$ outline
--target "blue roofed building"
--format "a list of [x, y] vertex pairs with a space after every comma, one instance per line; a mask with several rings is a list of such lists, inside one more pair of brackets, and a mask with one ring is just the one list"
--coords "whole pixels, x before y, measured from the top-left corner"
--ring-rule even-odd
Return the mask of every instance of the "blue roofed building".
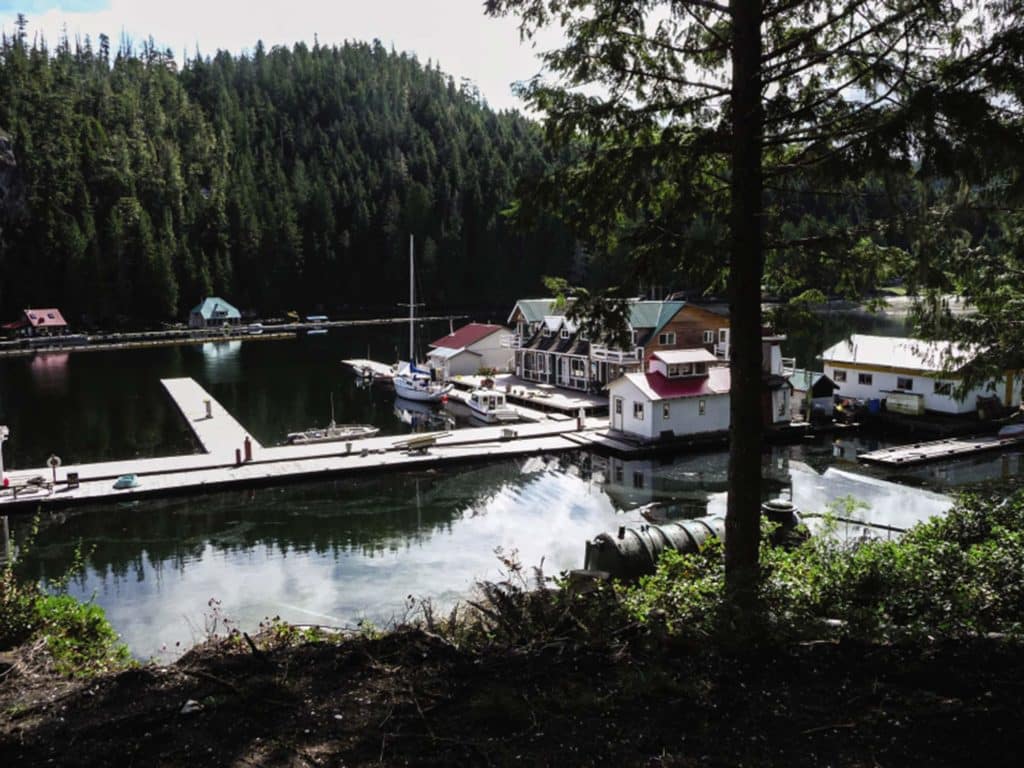
[[207, 297], [198, 305], [191, 310], [189, 318], [189, 328], [219, 328], [225, 325], [237, 325], [241, 323], [241, 313], [237, 308], [219, 297]]

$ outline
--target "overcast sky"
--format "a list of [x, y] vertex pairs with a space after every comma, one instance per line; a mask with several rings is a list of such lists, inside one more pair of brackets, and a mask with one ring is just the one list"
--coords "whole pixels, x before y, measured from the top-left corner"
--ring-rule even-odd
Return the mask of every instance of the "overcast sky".
[[257, 0], [0, 0], [0, 28], [11, 34], [17, 12], [25, 13], [29, 21], [29, 36], [42, 32], [52, 47], [65, 26], [70, 37], [90, 35], [95, 42], [100, 33], [107, 33], [115, 46], [123, 31], [138, 43], [152, 35], [160, 49], [171, 48], [180, 59], [185, 50], [191, 56], [197, 48], [206, 56], [221, 48], [236, 53], [252, 49], [258, 39], [268, 46], [305, 41], [311, 45], [316, 34], [322, 44], [379, 38], [386, 46], [415, 53], [421, 62], [435, 61], [450, 75], [473, 80], [489, 104], [496, 109], [523, 107], [511, 92], [511, 82], [530, 79], [541, 68], [530, 45], [520, 44], [515, 18], [493, 19], [483, 15], [483, 0], [289, 0], [280, 3]]

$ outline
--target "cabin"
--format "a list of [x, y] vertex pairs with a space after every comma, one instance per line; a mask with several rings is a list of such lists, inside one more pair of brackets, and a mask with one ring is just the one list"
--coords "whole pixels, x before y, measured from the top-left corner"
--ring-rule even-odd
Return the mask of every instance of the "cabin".
[[239, 325], [241, 321], [241, 314], [238, 309], [219, 297], [207, 297], [198, 305], [191, 310], [189, 317], [189, 328], [221, 328], [226, 325]]
[[831, 346], [821, 354], [824, 372], [838, 387], [838, 393], [841, 397], [883, 402], [887, 411], [915, 415], [931, 412], [946, 414], [966, 414], [976, 411], [978, 398], [998, 397], [1004, 407], [1020, 406], [1021, 398], [1019, 372], [1007, 371], [1001, 376], [958, 396], [958, 390], [962, 377], [958, 372], [974, 358], [976, 350], [948, 341], [924, 341], [903, 337], [889, 337], [853, 334], [850, 338]]
[[611, 381], [626, 373], [642, 371], [649, 356], [659, 350], [703, 348], [723, 362], [729, 359], [729, 321], [726, 311], [677, 301], [651, 301], [635, 299], [629, 301], [627, 316], [628, 342], [618, 345], [590, 339], [587, 332], [578, 322], [566, 317], [572, 301], [558, 302], [554, 299], [529, 299], [518, 301], [507, 320], [516, 330], [513, 340], [515, 373], [522, 379], [575, 390], [598, 392]]
[[627, 372], [609, 384], [610, 429], [650, 441], [683, 436], [724, 434], [729, 430], [730, 416], [729, 396], [731, 379], [729, 367], [720, 364], [715, 356], [703, 348], [675, 350], [663, 350], [652, 353], [647, 372]]
[[53, 308], [30, 309], [22, 310], [22, 315], [16, 320], [4, 325], [3, 330], [25, 337], [33, 338], [63, 335], [68, 334], [68, 326], [59, 309]]
[[428, 365], [440, 373], [443, 380], [453, 376], [477, 374], [481, 369], [491, 369], [503, 372], [509, 370], [512, 359], [512, 332], [503, 326], [494, 324], [470, 323], [430, 343], [427, 357]]
[[817, 372], [804, 369], [793, 369], [786, 372], [789, 383], [792, 389], [792, 409], [793, 413], [808, 420], [819, 418], [831, 418], [834, 407], [834, 396], [839, 387], [834, 381], [822, 372]]

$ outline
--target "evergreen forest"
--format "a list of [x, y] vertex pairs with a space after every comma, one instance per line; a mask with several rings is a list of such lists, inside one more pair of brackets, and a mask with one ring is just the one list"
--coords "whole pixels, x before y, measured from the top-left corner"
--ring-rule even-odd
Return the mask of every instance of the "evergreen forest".
[[356, 314], [369, 308], [388, 311], [408, 296], [408, 235], [415, 234], [419, 291], [429, 308], [508, 305], [517, 297], [541, 292], [540, 274], [566, 274], [574, 257], [574, 241], [564, 226], [547, 217], [520, 224], [503, 214], [513, 204], [520, 179], [544, 174], [552, 161], [537, 125], [518, 113], [492, 111], [471, 83], [457, 83], [436, 66], [384, 48], [379, 42], [266, 48], [259, 44], [248, 54], [195, 55], [179, 68], [171, 52], [123, 41], [114, 52], [106, 35], [96, 42], [60, 40], [54, 49], [38, 39], [28, 42], [23, 18], [16, 33], [0, 42], [0, 319], [10, 319], [26, 306], [59, 306], [75, 325], [149, 325], [181, 319], [204, 295], [219, 295], [264, 317], [290, 310]]

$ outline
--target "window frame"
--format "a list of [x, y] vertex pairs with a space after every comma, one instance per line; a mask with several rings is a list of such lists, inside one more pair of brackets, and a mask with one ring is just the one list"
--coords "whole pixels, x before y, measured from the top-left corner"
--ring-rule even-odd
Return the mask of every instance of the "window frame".
[[633, 416], [634, 420], [639, 421], [644, 421], [644, 417], [645, 405], [643, 401], [633, 401]]
[[896, 389], [900, 391], [911, 392], [913, 391], [913, 385], [914, 381], [912, 377], [897, 376], [896, 381]]
[[847, 383], [847, 371], [844, 369], [833, 369], [833, 373], [832, 378], [835, 383]]
[[659, 334], [658, 343], [661, 346], [672, 346], [676, 344], [676, 333], [674, 332], [664, 332]]
[[873, 374], [865, 372], [858, 372], [858, 384], [864, 386], [873, 386]]

